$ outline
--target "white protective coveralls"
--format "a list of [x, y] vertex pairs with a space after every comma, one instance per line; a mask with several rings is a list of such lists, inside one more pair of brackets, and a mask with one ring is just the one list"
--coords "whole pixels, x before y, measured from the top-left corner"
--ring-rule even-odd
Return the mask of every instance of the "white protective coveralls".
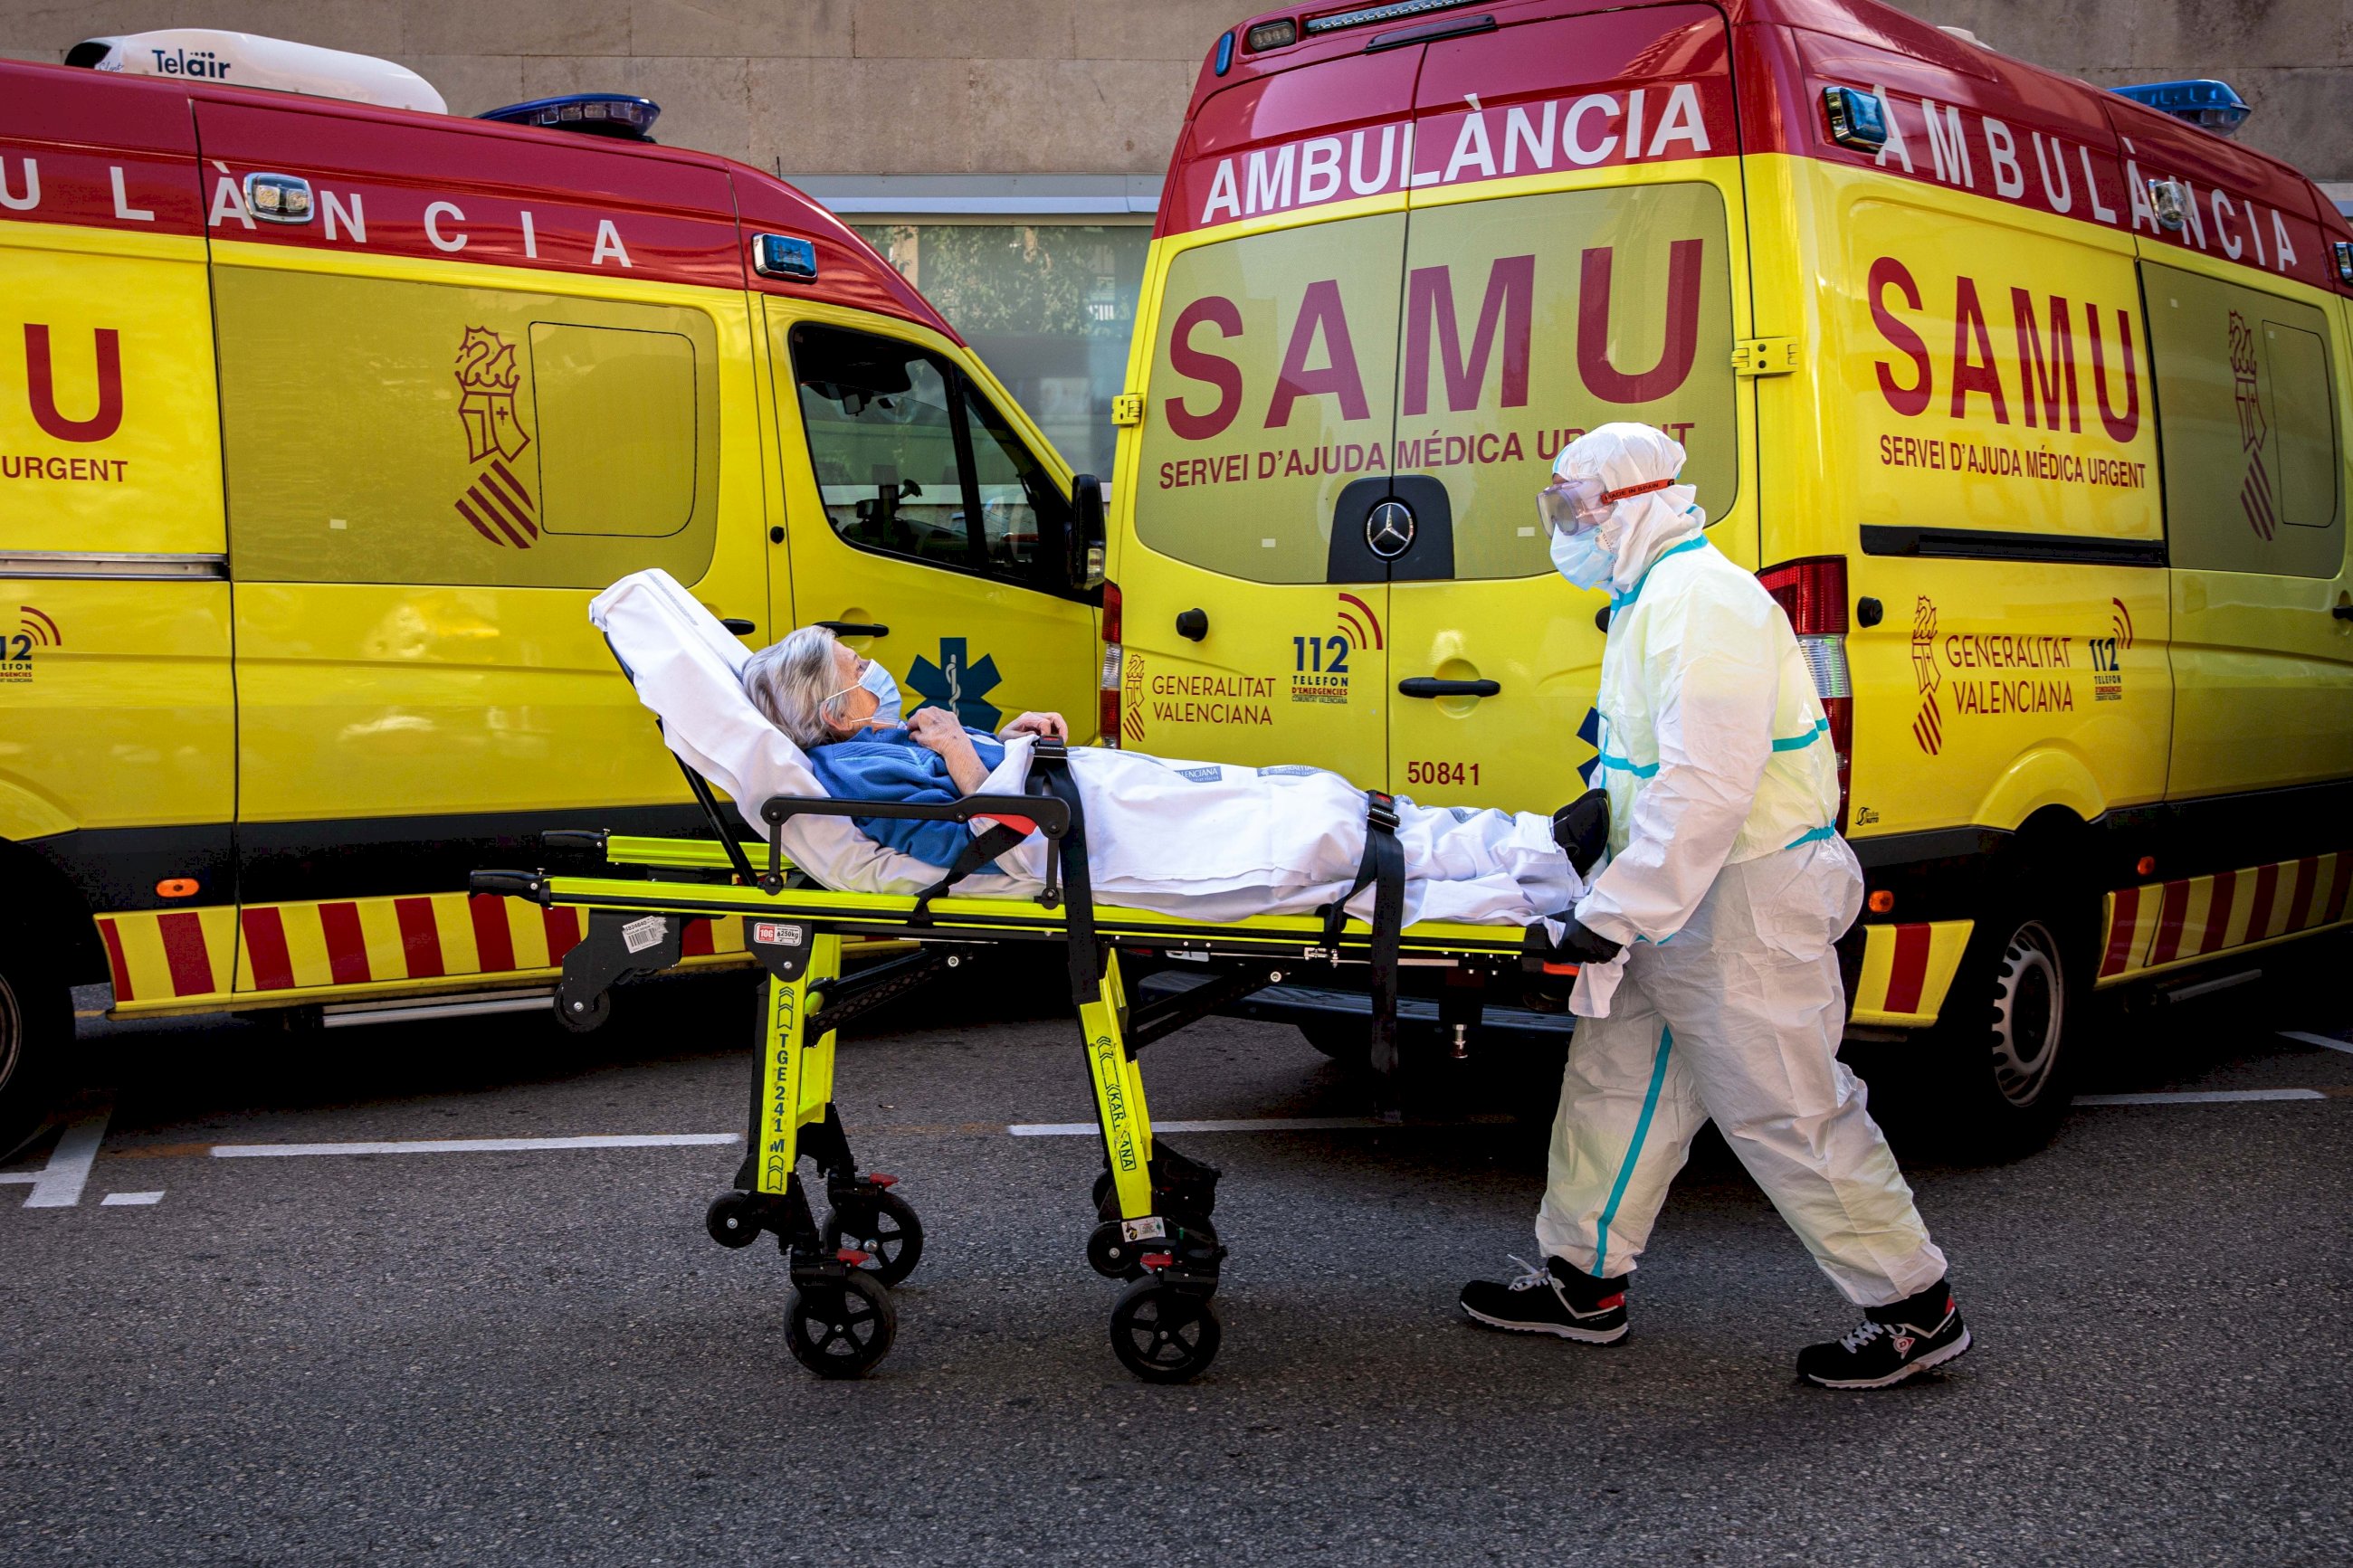
[[[1176, 761], [1111, 749], [1074, 748], [1068, 753], [1084, 816], [1093, 894], [1099, 901], [1225, 922], [1257, 915], [1312, 913], [1352, 887], [1366, 843], [1366, 795], [1339, 774], [1304, 766], [1261, 768]], [[661, 718], [669, 746], [756, 818], [758, 805], [772, 795], [825, 795], [802, 751], [750, 704], [739, 678], [749, 651], [670, 576], [656, 568], [624, 577], [591, 602], [590, 616], [632, 674], [641, 701]], [[1525, 925], [1572, 903], [1585, 888], [1541, 815], [1467, 808], [1425, 809], [1401, 799], [1397, 803], [1405, 870], [1405, 920]], [[777, 830], [787, 856], [825, 887], [839, 891], [913, 894], [938, 881], [941, 869], [879, 845], [843, 817], [791, 818]], [[998, 858], [1001, 872], [978, 872], [956, 885], [959, 895], [1029, 898], [1042, 888], [1049, 845], [1037, 833]], [[1035, 739], [1008, 736], [1004, 759], [975, 794], [1021, 795]], [[1348, 903], [1350, 912], [1368, 920], [1377, 889], [1369, 886]]]
[[[1709, 1118], [1846, 1298], [1865, 1308], [1896, 1302], [1938, 1281], [1946, 1270], [1855, 1077], [1836, 1058], [1847, 1008], [1833, 944], [1858, 914], [1863, 882], [1854, 854], [1834, 830], [1839, 792], [1826, 716], [1788, 620], [1758, 582], [1707, 542], [1693, 487], [1679, 485], [1619, 501], [1600, 528], [1611, 558], [1612, 608], [1599, 689], [1600, 776], [1611, 806], [1610, 858], [1574, 912], [1585, 927], [1627, 949], [1609, 965], [1586, 965], [1571, 1006], [1580, 1016], [1565, 1076], [1536, 1234], [1545, 1252], [1602, 1279], [1631, 1270], [1694, 1135]], [[1683, 447], [1651, 426], [1611, 424], [1576, 441], [1565, 466], [1615, 490], [1679, 475]]]

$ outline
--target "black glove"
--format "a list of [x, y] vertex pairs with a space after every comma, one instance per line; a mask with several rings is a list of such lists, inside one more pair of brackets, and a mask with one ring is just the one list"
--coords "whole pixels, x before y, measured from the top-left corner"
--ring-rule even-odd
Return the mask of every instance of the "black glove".
[[1554, 814], [1551, 820], [1554, 841], [1567, 853], [1580, 877], [1588, 876], [1605, 852], [1609, 826], [1609, 810], [1606, 793], [1595, 788]]
[[1588, 963], [1605, 963], [1613, 960], [1623, 951], [1621, 945], [1584, 926], [1572, 913], [1553, 917], [1566, 921], [1566, 930], [1553, 949], [1556, 962]]

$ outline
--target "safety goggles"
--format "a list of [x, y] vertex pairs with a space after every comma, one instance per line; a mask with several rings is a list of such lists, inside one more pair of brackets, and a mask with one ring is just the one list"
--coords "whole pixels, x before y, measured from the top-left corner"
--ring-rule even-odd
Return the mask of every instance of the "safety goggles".
[[1582, 477], [1556, 480], [1539, 491], [1537, 510], [1548, 535], [1574, 535], [1599, 526], [1616, 501], [1663, 489], [1676, 482], [1672, 478], [1614, 489], [1605, 489], [1598, 478]]

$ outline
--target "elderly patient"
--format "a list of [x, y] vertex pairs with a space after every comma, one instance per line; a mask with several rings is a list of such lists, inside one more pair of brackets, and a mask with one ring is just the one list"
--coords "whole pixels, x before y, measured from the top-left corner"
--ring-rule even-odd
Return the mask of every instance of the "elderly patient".
[[[1004, 745], [995, 734], [966, 728], [946, 709], [924, 708], [902, 721], [902, 698], [887, 668], [853, 652], [825, 627], [809, 626], [753, 656], [743, 673], [745, 693], [765, 716], [807, 752], [818, 780], [834, 798], [945, 805], [973, 794], [1004, 760]], [[971, 834], [961, 823], [860, 817], [858, 827], [879, 843], [943, 868], [951, 866]], [[1032, 734], [1067, 741], [1067, 725], [1059, 714], [1024, 712], [1003, 727], [1002, 735]]]
[[[1166, 760], [1130, 750], [1079, 748], [1070, 757], [1088, 826], [1089, 865], [1099, 897], [1225, 921], [1252, 914], [1307, 912], [1349, 890], [1365, 847], [1366, 796], [1339, 774], [1304, 765], [1263, 768]], [[754, 655], [742, 670], [744, 692], [760, 712], [802, 749], [828, 795], [839, 799], [944, 805], [976, 793], [1019, 794], [1021, 756], [1008, 769], [1008, 742], [1025, 735], [1067, 740], [1060, 714], [1021, 713], [996, 735], [965, 727], [947, 710], [923, 708], [902, 721], [900, 695], [888, 671], [841, 645], [829, 630], [811, 626]], [[1546, 816], [1465, 807], [1424, 808], [1399, 798], [1398, 836], [1405, 856], [1408, 918], [1523, 924], [1565, 908], [1582, 893], [1582, 880]], [[859, 829], [878, 842], [939, 868], [951, 867], [976, 830], [962, 823], [860, 817]], [[1015, 870], [1016, 850], [997, 863]]]

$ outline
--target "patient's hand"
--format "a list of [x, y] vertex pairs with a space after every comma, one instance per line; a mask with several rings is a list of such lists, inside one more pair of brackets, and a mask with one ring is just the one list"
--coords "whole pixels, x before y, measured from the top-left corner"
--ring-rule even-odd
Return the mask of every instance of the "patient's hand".
[[999, 733], [1006, 736], [1027, 733], [1067, 742], [1069, 732], [1067, 722], [1060, 714], [1054, 712], [1025, 712], [1002, 727]]
[[973, 795], [987, 779], [988, 769], [981, 763], [968, 735], [956, 717], [945, 709], [925, 707], [910, 716], [906, 724], [913, 741], [941, 756], [960, 793]]

